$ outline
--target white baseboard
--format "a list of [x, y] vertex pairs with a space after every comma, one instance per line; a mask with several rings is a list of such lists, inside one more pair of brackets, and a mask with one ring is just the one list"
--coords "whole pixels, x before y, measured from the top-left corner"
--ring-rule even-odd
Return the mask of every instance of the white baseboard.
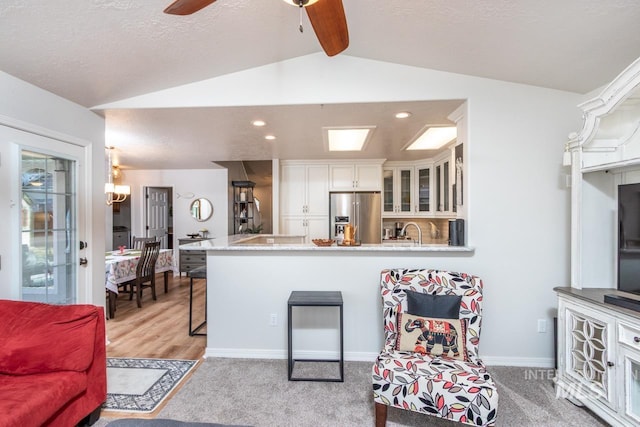
[[490, 356], [481, 356], [482, 361], [488, 366], [503, 366], [526, 367], [553, 369], [555, 364], [553, 358], [538, 358], [516, 357]]
[[[288, 355], [286, 350], [243, 349], [206, 348], [204, 357], [259, 359], [287, 359]], [[488, 366], [510, 366], [519, 367], [550, 368], [554, 367], [554, 358], [536, 358], [489, 356], [482, 356], [483, 362]], [[298, 359], [338, 359], [338, 353], [334, 351], [333, 352], [313, 351], [296, 351], [294, 357]], [[373, 362], [379, 353], [367, 352], [345, 352], [344, 357], [345, 361], [358, 361]]]

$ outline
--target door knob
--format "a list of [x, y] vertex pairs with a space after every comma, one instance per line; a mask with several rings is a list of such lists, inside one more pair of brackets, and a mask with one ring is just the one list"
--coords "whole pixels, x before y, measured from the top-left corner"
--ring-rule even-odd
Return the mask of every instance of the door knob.
[[81, 251], [82, 250], [88, 247], [88, 246], [87, 242], [83, 241], [79, 241], [79, 246]]
[[88, 263], [88, 262], [87, 258], [83, 258], [85, 257], [81, 258], [80, 257], [79, 264], [82, 265], [87, 265]]

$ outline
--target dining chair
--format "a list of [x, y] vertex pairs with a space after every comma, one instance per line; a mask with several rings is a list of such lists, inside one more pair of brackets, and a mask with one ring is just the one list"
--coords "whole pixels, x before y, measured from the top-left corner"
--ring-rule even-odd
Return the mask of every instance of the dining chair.
[[142, 248], [142, 252], [136, 267], [136, 277], [133, 281], [129, 282], [130, 288], [130, 300], [132, 299], [135, 291], [136, 297], [136, 302], [139, 309], [141, 307], [142, 292], [143, 288], [151, 288], [152, 296], [153, 300], [156, 300], [155, 279], [155, 267], [160, 251], [160, 241], [153, 241], [151, 242], [146, 242]]
[[151, 242], [155, 242], [157, 238], [153, 237], [137, 237], [133, 236], [132, 239], [132, 248], [135, 249], [142, 249], [145, 243]]

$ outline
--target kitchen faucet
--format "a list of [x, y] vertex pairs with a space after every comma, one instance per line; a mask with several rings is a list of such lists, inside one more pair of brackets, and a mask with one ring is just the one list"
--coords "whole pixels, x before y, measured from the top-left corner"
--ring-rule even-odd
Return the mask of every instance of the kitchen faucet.
[[401, 235], [404, 235], [406, 230], [409, 225], [411, 225], [415, 226], [418, 231], [418, 244], [421, 245], [422, 245], [422, 232], [418, 224], [414, 222], [407, 222], [401, 231]]

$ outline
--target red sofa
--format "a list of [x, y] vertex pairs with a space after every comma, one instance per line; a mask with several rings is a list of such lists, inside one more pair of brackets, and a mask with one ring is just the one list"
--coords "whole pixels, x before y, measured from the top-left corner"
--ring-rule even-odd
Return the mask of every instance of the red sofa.
[[103, 308], [91, 305], [53, 305], [20, 301], [0, 300], [0, 427], [58, 426], [63, 427], [92, 424], [99, 418], [101, 405], [106, 399], [106, 368], [105, 321]]

